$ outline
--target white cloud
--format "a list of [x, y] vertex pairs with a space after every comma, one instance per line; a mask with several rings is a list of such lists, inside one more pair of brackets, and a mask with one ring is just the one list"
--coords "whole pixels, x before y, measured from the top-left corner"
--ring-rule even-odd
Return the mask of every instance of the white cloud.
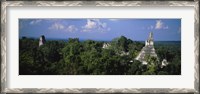
[[87, 29], [89, 29], [96, 28], [97, 24], [96, 20], [89, 20], [88, 18], [87, 23], [84, 27]]
[[33, 20], [28, 24], [33, 25], [40, 23], [42, 20], [40, 19], [36, 19], [38, 20]]
[[153, 30], [154, 29], [158, 30], [163, 29], [169, 29], [169, 26], [164, 24], [161, 20], [157, 20], [155, 25], [151, 25], [148, 27], [146, 28], [149, 30]]
[[102, 22], [98, 19], [87, 19], [87, 21], [86, 25], [85, 25], [81, 28], [83, 29], [82, 32], [86, 32], [95, 31], [102, 31], [100, 32], [108, 31], [111, 29], [109, 28], [108, 28], [107, 24], [103, 22]]
[[52, 24], [48, 29], [53, 30], [58, 30], [66, 32], [74, 32], [78, 31], [78, 28], [74, 25], [69, 25], [69, 26], [61, 24], [62, 23], [55, 22], [57, 23]]
[[55, 23], [51, 25], [48, 29], [53, 30], [63, 30], [64, 29], [64, 25], [63, 25], [59, 23]]
[[159, 29], [163, 28], [163, 22], [161, 20], [157, 20], [156, 22], [155, 29]]
[[78, 31], [78, 28], [75, 27], [77, 26], [71, 25], [67, 27], [67, 31], [69, 32], [73, 32]]

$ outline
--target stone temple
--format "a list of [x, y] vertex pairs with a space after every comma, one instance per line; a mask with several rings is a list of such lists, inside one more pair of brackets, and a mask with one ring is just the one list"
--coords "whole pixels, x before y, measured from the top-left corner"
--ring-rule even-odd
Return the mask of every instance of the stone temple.
[[155, 51], [154, 46], [153, 34], [151, 31], [148, 38], [145, 42], [145, 46], [144, 46], [139, 54], [135, 59], [138, 60], [144, 64], [145, 64], [149, 63], [145, 61], [145, 56], [148, 55], [152, 56], [157, 58], [157, 55]]
[[39, 40], [39, 47], [45, 44], [46, 40], [45, 41], [45, 37], [46, 36], [42, 35]]

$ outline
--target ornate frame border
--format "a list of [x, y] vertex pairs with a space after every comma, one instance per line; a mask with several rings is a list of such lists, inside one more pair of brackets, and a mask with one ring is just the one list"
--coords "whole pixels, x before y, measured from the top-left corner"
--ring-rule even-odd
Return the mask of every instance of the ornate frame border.
[[[5, 1], [5, 0], [1, 2], [1, 93], [60, 93], [58, 92], [67, 93], [192, 93], [199, 94], [199, 0], [191, 1], [59, 1], [61, 2], [53, 1]], [[95, 6], [120, 6], [118, 7], [125, 6], [138, 6], [136, 7], [145, 6], [193, 6], [195, 10], [195, 21], [194, 25], [195, 29], [195, 46], [195, 64], [194, 68], [195, 70], [195, 74], [194, 89], [182, 88], [170, 88], [162, 89], [156, 88], [152, 89], [148, 88], [144, 89], [138, 88], [119, 88], [121, 89], [113, 88], [65, 88], [61, 89], [51, 88], [33, 88], [29, 89], [21, 88], [10, 89], [6, 87], [6, 54], [6, 47], [7, 42], [6, 39], [6, 15], [7, 17], [6, 11], [6, 7], [8, 7], [9, 6]]]

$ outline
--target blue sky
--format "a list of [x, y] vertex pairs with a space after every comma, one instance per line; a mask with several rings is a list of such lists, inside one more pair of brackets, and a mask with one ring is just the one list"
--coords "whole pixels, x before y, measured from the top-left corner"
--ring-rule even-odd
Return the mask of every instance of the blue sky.
[[146, 40], [149, 34], [149, 32], [153, 32], [155, 41], [180, 41], [181, 39], [181, 19], [110, 19], [107, 18], [103, 19], [19, 19], [19, 35], [20, 39], [23, 36], [29, 37], [38, 38], [42, 35], [45, 35], [46, 38], [66, 39], [71, 38], [87, 39], [108, 41], [113, 39], [117, 37], [124, 36], [135, 41], [142, 41]]

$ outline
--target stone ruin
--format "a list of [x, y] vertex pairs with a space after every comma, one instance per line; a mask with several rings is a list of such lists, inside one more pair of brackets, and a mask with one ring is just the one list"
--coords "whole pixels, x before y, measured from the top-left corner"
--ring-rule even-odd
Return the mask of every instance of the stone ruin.
[[39, 42], [39, 47], [45, 44], [46, 40], [45, 41], [45, 36], [43, 34], [41, 37], [40, 35]]
[[144, 46], [139, 54], [135, 59], [140, 61], [141, 62], [146, 65], [148, 62], [145, 61], [145, 56], [148, 55], [153, 56], [151, 57], [156, 57], [157, 59], [157, 55], [155, 51], [154, 46], [153, 34], [154, 33], [150, 32], [149, 37], [145, 42], [145, 46]]

